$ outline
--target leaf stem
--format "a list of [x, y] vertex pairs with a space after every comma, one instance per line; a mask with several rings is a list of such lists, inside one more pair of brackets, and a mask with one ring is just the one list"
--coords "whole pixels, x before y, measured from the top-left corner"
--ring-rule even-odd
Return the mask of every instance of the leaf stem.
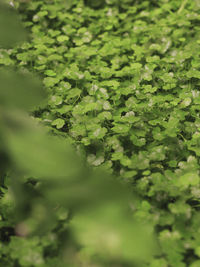
[[177, 13], [178, 14], [180, 14], [185, 7], [188, 1], [189, 0], [184, 0], [181, 5]]

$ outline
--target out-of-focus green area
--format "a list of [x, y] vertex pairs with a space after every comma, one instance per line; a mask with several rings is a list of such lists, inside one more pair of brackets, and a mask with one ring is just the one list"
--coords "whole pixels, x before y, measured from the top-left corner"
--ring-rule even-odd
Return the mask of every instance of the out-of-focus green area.
[[104, 267], [200, 267], [199, 205], [200, 201], [200, 115], [200, 81], [200, 0], [143, 0], [4, 0], [8, 4], [2, 7], [2, 15], [6, 20], [0, 33], [0, 250], [0, 266], [17, 267], [93, 266]]
[[22, 24], [18, 15], [13, 9], [9, 8], [8, 9], [8, 4], [6, 5], [5, 6], [4, 1], [1, 1], [0, 6], [0, 46], [5, 48], [9, 48], [13, 47], [16, 44], [22, 43], [23, 41], [27, 40], [27, 33], [22, 26]]
[[[72, 148], [70, 139], [51, 133], [50, 129], [44, 126], [31, 115], [32, 111], [45, 103], [47, 94], [40, 80], [34, 75], [17, 67], [1, 67], [0, 72], [0, 191], [0, 266], [4, 267], [15, 266], [38, 266], [42, 267], [59, 266], [131, 266], [135, 264], [141, 266], [147, 262], [157, 250], [154, 240], [153, 225], [140, 224], [134, 217], [135, 205], [139, 205], [139, 199], [127, 185], [101, 170], [92, 170], [86, 163], [83, 157]], [[20, 25], [19, 18], [15, 11], [7, 5], [0, 4], [0, 47], [9, 48], [25, 40], [24, 30]]]
[[48, 96], [41, 84], [41, 81], [34, 75], [29, 72], [20, 72], [13, 68], [4, 68], [0, 70], [1, 89], [0, 96], [1, 106], [8, 109], [18, 108], [18, 109], [30, 111], [34, 107], [40, 103]]

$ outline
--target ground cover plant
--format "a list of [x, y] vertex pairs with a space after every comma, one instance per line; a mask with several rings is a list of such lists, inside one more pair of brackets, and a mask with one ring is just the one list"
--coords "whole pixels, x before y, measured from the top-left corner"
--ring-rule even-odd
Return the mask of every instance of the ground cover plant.
[[[13, 47], [12, 42], [1, 43], [0, 60], [1, 67], [13, 67], [39, 76], [48, 95], [48, 100], [30, 112], [38, 122], [46, 126], [53, 135], [61, 136], [68, 140], [81, 156], [83, 162], [94, 170], [102, 170], [112, 175], [137, 193], [137, 200], [133, 201], [132, 213], [137, 220], [151, 225], [157, 244], [156, 253], [140, 262], [138, 266], [165, 267], [169, 266], [176, 267], [200, 267], [200, 235], [199, 218], [200, 178], [199, 174], [200, 138], [199, 98], [200, 81], [200, 5], [198, 0], [191, 1], [173, 0], [142, 1], [136, 0], [62, 1], [11, 1], [11, 6], [18, 11], [18, 16], [27, 30], [28, 40]], [[10, 177], [2, 179], [2, 194], [0, 210], [2, 221], [0, 233], [3, 248], [0, 253], [3, 266], [85, 266], [135, 266], [142, 257], [139, 253], [134, 254], [135, 249], [129, 238], [125, 239], [123, 245], [128, 252], [116, 257], [120, 251], [110, 244], [109, 255], [101, 248], [108, 243], [108, 239], [99, 240], [98, 232], [100, 227], [96, 224], [100, 217], [109, 218], [112, 226], [119, 220], [119, 211], [114, 208], [113, 204], [104, 205], [95, 212], [87, 211], [84, 220], [81, 214], [77, 222], [72, 223], [76, 237], [74, 243], [66, 230], [71, 220], [62, 201], [55, 218], [50, 219], [49, 202], [59, 197], [60, 186], [54, 192], [40, 185], [35, 187], [35, 177], [29, 177], [21, 191], [25, 195], [18, 207], [24, 221], [33, 231], [31, 237], [21, 238], [12, 232], [14, 223], [12, 217], [15, 210], [9, 189]], [[72, 261], [63, 263], [58, 255], [64, 239], [69, 240], [67, 257]], [[47, 231], [45, 235], [36, 235], [37, 221], [42, 224], [44, 219]], [[129, 229], [123, 220], [119, 227], [122, 235], [126, 235], [122, 227]], [[24, 202], [32, 209], [32, 214], [26, 214]], [[11, 150], [16, 159], [20, 158], [15, 149]], [[36, 253], [27, 259], [27, 250]], [[26, 190], [32, 192], [32, 198], [25, 194]], [[70, 195], [72, 207], [76, 198]], [[46, 174], [46, 170], [41, 170], [37, 175]], [[119, 193], [119, 198], [123, 198], [127, 194]], [[46, 216], [39, 215], [45, 210]], [[65, 232], [66, 238], [62, 237], [62, 231]], [[23, 164], [22, 160], [18, 160], [17, 164]], [[30, 170], [34, 169], [30, 163]], [[42, 193], [44, 198], [38, 197]], [[85, 184], [79, 180], [81, 185]]]

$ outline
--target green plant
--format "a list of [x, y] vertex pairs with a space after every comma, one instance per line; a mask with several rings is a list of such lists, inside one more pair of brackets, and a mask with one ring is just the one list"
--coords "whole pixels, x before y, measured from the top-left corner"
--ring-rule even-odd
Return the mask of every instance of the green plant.
[[[23, 70], [29, 70], [40, 75], [48, 92], [48, 102], [45, 106], [37, 108], [32, 113], [40, 122], [48, 126], [53, 133], [69, 138], [71, 143], [87, 162], [95, 169], [99, 168], [116, 175], [121, 180], [130, 184], [143, 200], [137, 204], [134, 213], [138, 219], [153, 224], [158, 244], [161, 249], [157, 256], [148, 262], [146, 266], [187, 266], [194, 267], [199, 265], [199, 248], [200, 238], [198, 234], [198, 209], [200, 193], [199, 181], [199, 158], [200, 154], [199, 143], [199, 89], [200, 67], [198, 50], [200, 46], [199, 32], [200, 8], [198, 1], [165, 0], [153, 1], [128, 0], [124, 1], [111, 0], [101, 1], [65, 1], [36, 1], [25, 3], [14, 2], [24, 25], [30, 33], [29, 41], [10, 49], [1, 49], [0, 64], [9, 66], [14, 65]], [[100, 257], [103, 266], [108, 263]], [[126, 264], [118, 260], [122, 267]]]

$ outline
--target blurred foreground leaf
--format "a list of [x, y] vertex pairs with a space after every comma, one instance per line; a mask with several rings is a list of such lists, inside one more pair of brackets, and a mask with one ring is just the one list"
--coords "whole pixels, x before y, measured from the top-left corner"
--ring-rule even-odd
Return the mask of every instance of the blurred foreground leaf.
[[0, 70], [0, 82], [1, 80], [0, 89], [0, 106], [11, 109], [17, 108], [22, 109], [29, 110], [34, 107], [42, 103], [42, 101], [47, 97], [46, 92], [42, 86], [42, 84], [39, 78], [28, 72], [24, 73], [15, 70], [10, 68], [5, 68]]
[[33, 177], [45, 178], [49, 178], [70, 177], [77, 172], [78, 161], [68, 143], [59, 137], [51, 136], [48, 135], [46, 130], [38, 125], [34, 119], [24, 113], [20, 111], [15, 111], [11, 112], [6, 111], [8, 112], [4, 112], [3, 123], [3, 132], [6, 144], [8, 151], [7, 151], [12, 161], [18, 169]]
[[27, 38], [27, 34], [22, 25], [20, 21], [19, 16], [13, 8], [3, 3], [0, 3], [0, 47], [7, 48], [13, 47], [17, 44], [24, 42]]
[[[71, 223], [71, 227], [77, 239], [82, 246], [81, 253], [86, 257], [99, 257], [105, 260], [123, 260], [132, 263], [141, 263], [149, 260], [156, 251], [155, 245], [153, 241], [153, 237], [152, 226], [142, 225], [142, 226], [135, 222], [133, 217], [127, 212], [125, 206], [121, 205], [117, 200], [112, 202], [108, 202], [104, 205], [98, 206], [92, 210], [88, 211], [80, 212], [74, 216]], [[119, 198], [124, 197], [120, 195]]]
[[89, 172], [86, 168], [82, 168], [77, 164], [76, 166], [79, 171], [79, 175], [75, 176], [71, 179], [50, 180], [45, 182], [46, 183], [41, 184], [40, 189], [43, 193], [50, 203], [58, 203], [63, 206], [72, 208], [76, 211], [85, 209], [89, 210], [95, 208], [96, 208], [100, 205], [113, 201], [118, 203], [126, 208], [128, 204], [132, 202], [136, 196], [134, 196], [131, 190], [124, 184], [123, 184], [104, 172], [99, 171], [97, 172]]

